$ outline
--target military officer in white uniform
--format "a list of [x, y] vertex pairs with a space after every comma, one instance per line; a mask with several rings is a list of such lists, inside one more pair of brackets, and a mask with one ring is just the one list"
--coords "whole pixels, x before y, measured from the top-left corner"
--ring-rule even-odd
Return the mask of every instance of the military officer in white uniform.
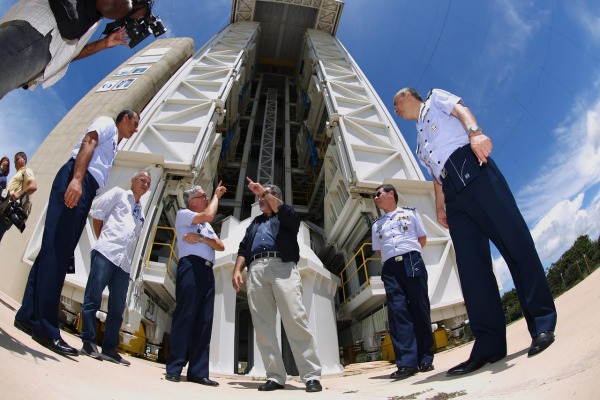
[[375, 202], [378, 207], [385, 212], [373, 225], [372, 230], [373, 249], [378, 251], [383, 262], [381, 277], [385, 287], [387, 301], [389, 328], [396, 359], [397, 370], [389, 378], [398, 380], [407, 378], [419, 371], [426, 372], [434, 369], [432, 348], [433, 342], [430, 314], [430, 304], [428, 294], [427, 271], [420, 252], [426, 243], [426, 234], [423, 223], [415, 208], [397, 207], [398, 195], [394, 186], [387, 184], [378, 187]]
[[492, 144], [460, 97], [440, 89], [433, 89], [425, 102], [414, 88], [403, 88], [394, 96], [395, 112], [404, 119], [417, 121], [418, 145], [417, 156], [434, 178], [437, 219], [440, 224], [449, 229], [456, 253], [459, 276], [471, 327], [476, 340], [468, 360], [450, 369], [446, 375], [453, 376], [467, 374], [505, 357], [507, 352], [505, 318], [493, 269], [489, 241], [491, 240], [501, 253], [509, 268], [532, 341], [528, 351], [529, 357], [540, 353], [553, 343], [557, 313], [545, 274], [528, 227], [521, 214], [507, 182], [491, 157]]

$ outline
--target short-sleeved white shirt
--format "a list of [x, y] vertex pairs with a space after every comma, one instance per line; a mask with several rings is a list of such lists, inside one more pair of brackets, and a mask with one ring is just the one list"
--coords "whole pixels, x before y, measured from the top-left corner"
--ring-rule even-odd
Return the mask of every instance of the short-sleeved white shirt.
[[177, 237], [178, 255], [180, 259], [189, 255], [195, 255], [214, 263], [215, 255], [215, 250], [205, 243], [200, 242], [196, 243], [188, 243], [183, 240], [183, 236], [187, 233], [200, 233], [209, 238], [214, 238], [216, 235], [212, 227], [208, 222], [196, 224], [192, 223], [193, 219], [197, 213], [188, 209], [179, 209], [177, 213], [175, 226]]
[[394, 210], [381, 216], [372, 226], [372, 249], [381, 251], [381, 258], [384, 262], [390, 258], [413, 251], [421, 252], [422, 248], [417, 238], [426, 236], [424, 225], [418, 213], [412, 208], [399, 207]]
[[135, 245], [142, 228], [144, 221], [144, 214], [140, 203], [135, 203], [135, 197], [131, 190], [126, 191], [119, 187], [115, 187], [100, 196], [96, 205], [90, 215], [94, 218], [103, 221], [103, 227], [96, 243], [94, 249], [102, 254], [113, 263], [128, 273], [131, 271], [131, 266]]
[[[114, 161], [115, 156], [118, 148], [118, 131], [115, 121], [109, 117], [103, 116], [95, 119], [87, 129], [86, 134], [95, 130], [98, 134], [98, 142], [88, 166], [88, 170], [98, 183], [99, 188], [103, 188], [107, 180]], [[74, 148], [71, 154], [71, 158], [76, 158], [85, 134]]]
[[422, 165], [428, 169], [433, 177], [440, 181], [440, 174], [450, 155], [457, 149], [469, 143], [468, 133], [458, 118], [450, 114], [457, 103], [463, 104], [461, 98], [441, 89], [434, 89], [421, 108], [419, 118], [416, 123], [417, 133], [417, 155]]

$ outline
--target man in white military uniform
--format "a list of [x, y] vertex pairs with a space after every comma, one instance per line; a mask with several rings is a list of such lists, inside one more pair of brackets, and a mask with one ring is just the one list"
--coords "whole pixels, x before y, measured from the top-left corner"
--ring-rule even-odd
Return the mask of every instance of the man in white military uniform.
[[372, 237], [373, 249], [379, 251], [383, 264], [381, 276], [385, 288], [387, 301], [389, 328], [396, 359], [397, 370], [389, 378], [398, 380], [407, 378], [419, 371], [426, 372], [434, 370], [432, 349], [433, 343], [427, 281], [428, 277], [424, 262], [421, 256], [421, 249], [426, 245], [426, 233], [421, 219], [414, 208], [397, 207], [398, 195], [394, 186], [387, 184], [378, 187], [374, 203], [385, 212], [372, 226]]

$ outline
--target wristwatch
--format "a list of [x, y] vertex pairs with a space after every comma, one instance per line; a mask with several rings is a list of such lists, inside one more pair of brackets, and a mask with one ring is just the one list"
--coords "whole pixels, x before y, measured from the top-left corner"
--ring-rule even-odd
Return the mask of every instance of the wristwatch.
[[468, 128], [468, 135], [470, 136], [478, 132], [482, 132], [482, 129], [477, 125], [473, 125]]

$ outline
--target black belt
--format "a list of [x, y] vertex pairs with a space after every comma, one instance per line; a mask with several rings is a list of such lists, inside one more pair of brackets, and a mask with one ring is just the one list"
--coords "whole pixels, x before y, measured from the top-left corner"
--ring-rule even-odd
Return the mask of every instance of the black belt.
[[280, 253], [276, 251], [267, 251], [265, 252], [261, 252], [251, 256], [250, 261], [251, 262], [257, 259], [262, 258], [277, 258], [281, 257]]
[[189, 255], [182, 258], [191, 257], [197, 258], [201, 260], [200, 264], [209, 267], [213, 268], [211, 267], [215, 264], [214, 263], [203, 258], [199, 256], [195, 255]]
[[394, 262], [394, 261], [398, 262], [402, 261], [405, 256], [409, 256], [412, 253], [417, 251], [411, 251], [400, 255], [393, 256], [384, 261], [384, 264], [388, 262]]

